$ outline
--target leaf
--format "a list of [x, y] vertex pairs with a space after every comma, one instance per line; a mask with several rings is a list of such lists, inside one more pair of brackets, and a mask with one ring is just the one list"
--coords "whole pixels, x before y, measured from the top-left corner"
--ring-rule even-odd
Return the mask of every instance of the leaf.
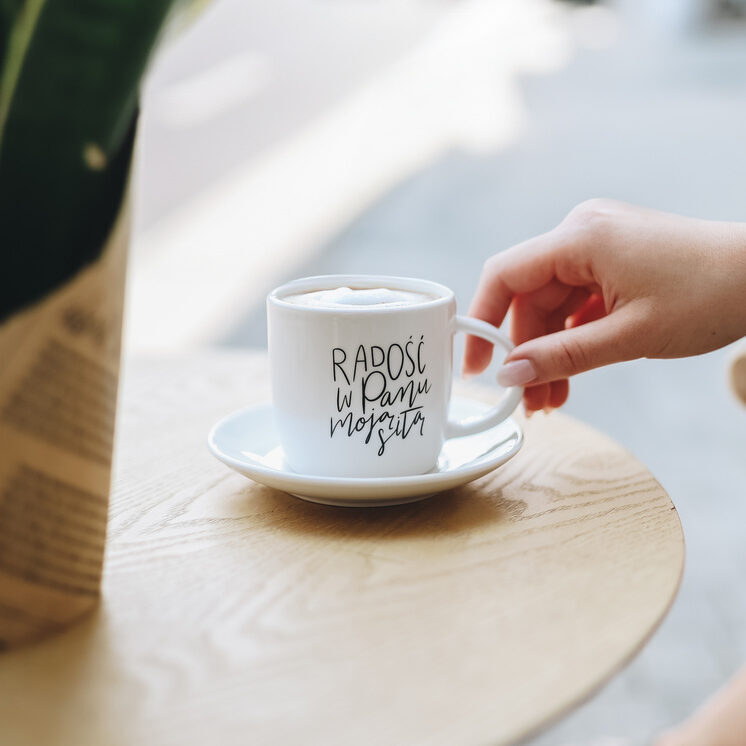
[[45, 0], [28, 0], [21, 4], [20, 2], [12, 3], [7, 0], [9, 21], [7, 31], [4, 35], [3, 54], [4, 65], [0, 77], [0, 146], [2, 142], [3, 130], [9, 114], [9, 109], [22, 67], [25, 55], [33, 35], [34, 29]]
[[[169, 0], [28, 0], [15, 12], [0, 83], [0, 103], [7, 93], [2, 86], [13, 77], [6, 71], [18, 70], [0, 140], [0, 244], [3, 253], [0, 268], [0, 319], [63, 283], [99, 254], [117, 212], [128, 177], [135, 133], [140, 80], [171, 5]], [[35, 3], [43, 4], [25, 46], [13, 43], [25, 12]], [[8, 9], [19, 5], [11, 0], [1, 0], [4, 20]]]

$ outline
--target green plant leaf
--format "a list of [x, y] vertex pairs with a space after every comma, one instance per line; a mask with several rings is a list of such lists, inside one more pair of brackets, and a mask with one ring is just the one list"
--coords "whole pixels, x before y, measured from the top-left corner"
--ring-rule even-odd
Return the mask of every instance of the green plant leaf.
[[[99, 254], [119, 207], [128, 176], [135, 133], [140, 80], [171, 5], [169, 0], [2, 0], [3, 31], [12, 12], [0, 81], [0, 102], [9, 98], [0, 141], [0, 239], [3, 249], [0, 270], [0, 319], [63, 283]], [[29, 29], [29, 13], [39, 3], [37, 18]]]

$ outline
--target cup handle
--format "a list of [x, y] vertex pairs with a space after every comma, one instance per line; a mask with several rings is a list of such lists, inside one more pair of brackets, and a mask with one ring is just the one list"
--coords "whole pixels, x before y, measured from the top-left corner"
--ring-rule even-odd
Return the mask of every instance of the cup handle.
[[[523, 387], [514, 386], [507, 389], [498, 404], [482, 415], [470, 417], [459, 421], [447, 421], [445, 436], [448, 439], [477, 433], [494, 426], [506, 419], [516, 408], [523, 398]], [[513, 349], [513, 343], [494, 326], [486, 322], [469, 317], [456, 316], [454, 320], [454, 333], [463, 332], [482, 338], [504, 349], [506, 353]]]

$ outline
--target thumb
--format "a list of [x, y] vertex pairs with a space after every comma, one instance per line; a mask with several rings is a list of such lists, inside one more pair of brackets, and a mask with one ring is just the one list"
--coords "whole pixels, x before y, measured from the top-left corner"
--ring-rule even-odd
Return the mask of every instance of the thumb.
[[522, 385], [535, 385], [563, 379], [600, 366], [632, 359], [642, 356], [642, 344], [644, 339], [630, 311], [624, 308], [606, 316], [583, 325], [532, 339], [513, 349], [498, 372], [498, 383], [503, 386]]

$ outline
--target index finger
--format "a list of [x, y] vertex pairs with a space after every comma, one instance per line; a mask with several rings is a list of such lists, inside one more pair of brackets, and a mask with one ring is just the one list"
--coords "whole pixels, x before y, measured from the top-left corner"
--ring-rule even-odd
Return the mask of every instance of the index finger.
[[[516, 245], [494, 256], [485, 263], [476, 292], [469, 310], [469, 315], [499, 327], [503, 322], [513, 299], [517, 295], [532, 292], [551, 282], [556, 274], [556, 251], [562, 244], [556, 229]], [[486, 368], [491, 359], [493, 345], [485, 340], [468, 335], [464, 355], [464, 372], [471, 374], [479, 373]]]

